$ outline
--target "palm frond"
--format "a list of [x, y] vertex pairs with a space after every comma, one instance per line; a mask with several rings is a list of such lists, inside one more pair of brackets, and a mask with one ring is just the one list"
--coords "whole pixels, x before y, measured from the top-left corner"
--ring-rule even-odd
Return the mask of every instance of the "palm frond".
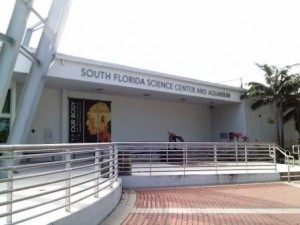
[[251, 109], [254, 110], [258, 109], [271, 103], [273, 101], [270, 99], [260, 99], [256, 101], [251, 105]]

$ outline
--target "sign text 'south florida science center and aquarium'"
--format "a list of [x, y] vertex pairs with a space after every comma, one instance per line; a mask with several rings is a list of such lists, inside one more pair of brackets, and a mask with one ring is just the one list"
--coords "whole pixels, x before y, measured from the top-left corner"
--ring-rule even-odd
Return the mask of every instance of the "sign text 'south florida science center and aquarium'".
[[82, 67], [81, 70], [81, 77], [87, 77], [93, 79], [107, 80], [115, 82], [122, 84], [131, 84], [136, 85], [140, 87], [145, 86], [151, 87], [157, 89], [163, 89], [167, 91], [173, 91], [189, 93], [193, 93], [199, 95], [208, 95], [217, 97], [230, 98], [231, 96], [230, 92], [221, 91], [188, 85], [181, 84], [176, 82], [164, 81], [158, 79], [154, 79], [146, 78], [135, 76], [109, 72], [102, 70], [98, 70], [86, 68]]

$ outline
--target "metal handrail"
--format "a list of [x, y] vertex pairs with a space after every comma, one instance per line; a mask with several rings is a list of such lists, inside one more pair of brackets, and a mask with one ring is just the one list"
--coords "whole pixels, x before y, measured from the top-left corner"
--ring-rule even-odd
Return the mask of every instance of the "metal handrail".
[[295, 166], [295, 160], [293, 156], [292, 156], [290, 151], [282, 148], [283, 147], [281, 147], [277, 145], [275, 145], [275, 149], [281, 153], [283, 156], [284, 154], [285, 160], [286, 161], [287, 161], [289, 165], [289, 160], [292, 159], [292, 165]]
[[[98, 197], [100, 192], [113, 185], [118, 177], [118, 168], [117, 161], [118, 157], [117, 146], [112, 143], [108, 143], [98, 144], [93, 143], [89, 144], [62, 144], [40, 145], [0, 145], [0, 151], [2, 155], [0, 159], [1, 164], [0, 173], [6, 177], [0, 180], [0, 224], [4, 223], [11, 224], [18, 224], [63, 208], [69, 213], [71, 206], [91, 196]], [[46, 157], [53, 157], [51, 156], [60, 157], [59, 160], [52, 162], [45, 161]], [[27, 201], [34, 199], [35, 203], [27, 204], [23, 204]], [[35, 191], [42, 187], [47, 187], [43, 192]], [[25, 159], [31, 159], [30, 163]], [[23, 195], [19, 193], [27, 193]], [[45, 200], [45, 196], [49, 197]]]
[[[163, 174], [174, 175], [180, 174], [184, 175], [207, 173], [219, 174], [224, 173], [254, 173], [260, 171], [271, 172], [276, 170], [276, 150], [284, 155], [288, 163], [288, 174], [290, 178], [290, 162], [293, 158], [288, 152], [271, 143], [248, 143], [228, 142], [224, 143], [214, 142], [125, 142], [116, 143], [64, 144], [36, 145], [0, 145], [0, 150], [3, 154], [0, 159], [5, 165], [0, 168], [0, 173], [6, 173], [6, 178], [0, 179], [0, 222], [2, 217], [6, 218], [6, 224], [18, 224], [63, 208], [69, 213], [71, 206], [91, 196], [97, 197], [100, 192], [113, 184], [117, 179], [119, 175], [124, 176], [143, 174], [151, 176]], [[37, 200], [46, 195], [55, 195], [47, 201], [43, 200], [38, 203], [29, 205], [25, 204], [19, 206], [23, 202], [33, 199]], [[30, 192], [31, 189], [40, 188], [45, 185], [47, 189], [42, 192]], [[31, 193], [19, 197], [14, 197], [16, 192], [21, 193], [26, 191]], [[57, 205], [44, 211], [43, 206], [50, 206], [54, 201]], [[55, 157], [55, 161], [44, 161], [48, 158]], [[16, 216], [23, 213], [27, 214], [17, 219]], [[31, 210], [39, 209], [37, 213], [31, 213]], [[43, 179], [49, 176], [53, 179]], [[5, 207], [6, 211], [1, 211]]]
[[[276, 151], [276, 150], [282, 154], [283, 154], [285, 158], [285, 162], [287, 162], [288, 170], [288, 182], [290, 182], [290, 166], [291, 168], [290, 161], [291, 158], [292, 162], [292, 166], [295, 166], [295, 161], [294, 157], [290, 155], [290, 151], [287, 151], [279, 146], [275, 145], [274, 144], [275, 153]], [[275, 160], [276, 158], [276, 153], [275, 155]], [[286, 153], [288, 152], [289, 154]]]
[[261, 170], [268, 171], [276, 171], [276, 161], [269, 155], [271, 143], [236, 143], [232, 142], [228, 143], [208, 142], [186, 142], [182, 143], [178, 142], [174, 143], [165, 142], [151, 143], [151, 148], [149, 148], [147, 143], [135, 142], [137, 143], [118, 143], [119, 157], [124, 159], [124, 164], [120, 159], [119, 166], [119, 172], [124, 176], [128, 175], [143, 174], [153, 175], [162, 174], [181, 174], [185, 175], [192, 174], [198, 174], [202, 172], [212, 171], [217, 174], [220, 173], [229, 172], [228, 171], [237, 173], [242, 171], [249, 172], [253, 172]]

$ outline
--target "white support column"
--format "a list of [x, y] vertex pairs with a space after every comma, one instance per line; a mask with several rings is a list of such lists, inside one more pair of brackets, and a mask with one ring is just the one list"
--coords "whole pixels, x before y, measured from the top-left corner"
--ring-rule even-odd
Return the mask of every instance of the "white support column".
[[13, 43], [4, 43], [1, 49], [0, 56], [0, 111], [2, 111], [6, 96], [7, 92], [9, 88], [13, 73], [14, 68], [18, 55], [23, 36], [25, 31], [27, 22], [30, 12], [30, 7], [32, 6], [33, 0], [21, 1], [23, 0], [16, 0], [13, 12], [10, 21], [7, 31], [6, 35], [13, 40]]
[[11, 116], [10, 127], [12, 127], [15, 117], [17, 104], [17, 99], [16, 101], [17, 97], [16, 98], [17, 94], [17, 86], [16, 81], [13, 81], [11, 87], [11, 109], [10, 107], [11, 112]]
[[[48, 69], [55, 58], [57, 48], [66, 19], [71, 4], [71, 0], [53, 0], [48, 16], [48, 19], [43, 31], [36, 53], [36, 58], [42, 63], [38, 64], [32, 64], [32, 66], [24, 87], [20, 100], [18, 109], [16, 113], [16, 116], [7, 141], [8, 144], [19, 144], [26, 143], [37, 108], [43, 90]], [[0, 165], [7, 168], [8, 164], [6, 159]], [[0, 178], [7, 177], [7, 174], [0, 173]], [[18, 3], [24, 1], [17, 0]]]
[[8, 144], [18, 144], [25, 143], [27, 139], [38, 105], [44, 86], [48, 70], [55, 57], [58, 43], [65, 24], [66, 17], [68, 13], [71, 2], [71, 0], [53, 0], [46, 24], [37, 49], [36, 56], [41, 63], [40, 65], [34, 63], [32, 66], [22, 93], [18, 111], [17, 110], [15, 121], [8, 139]]

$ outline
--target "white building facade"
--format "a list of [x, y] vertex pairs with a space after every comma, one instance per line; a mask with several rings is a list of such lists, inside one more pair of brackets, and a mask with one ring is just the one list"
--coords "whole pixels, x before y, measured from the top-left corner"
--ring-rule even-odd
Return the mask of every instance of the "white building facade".
[[[248, 136], [250, 142], [276, 142], [276, 127], [272, 108], [268, 106], [255, 111], [250, 109], [250, 102], [239, 99], [245, 89], [201, 81], [124, 66], [64, 55], [58, 55], [45, 77], [46, 81], [44, 90], [38, 105], [31, 129], [27, 131], [27, 143], [54, 143], [110, 141], [118, 142], [137, 141], [168, 141], [168, 132], [173, 132], [182, 136], [186, 142], [219, 142], [236, 141], [236, 138], [232, 139], [232, 133], [240, 133], [244, 136]], [[30, 61], [20, 55], [16, 65], [10, 92], [10, 111], [0, 115], [2, 119], [7, 118], [11, 125], [30, 67]], [[297, 143], [297, 135], [291, 123], [286, 126], [286, 143], [287, 147]], [[91, 132], [90, 122], [92, 114], [95, 132]], [[97, 102], [100, 108], [91, 109]]]

